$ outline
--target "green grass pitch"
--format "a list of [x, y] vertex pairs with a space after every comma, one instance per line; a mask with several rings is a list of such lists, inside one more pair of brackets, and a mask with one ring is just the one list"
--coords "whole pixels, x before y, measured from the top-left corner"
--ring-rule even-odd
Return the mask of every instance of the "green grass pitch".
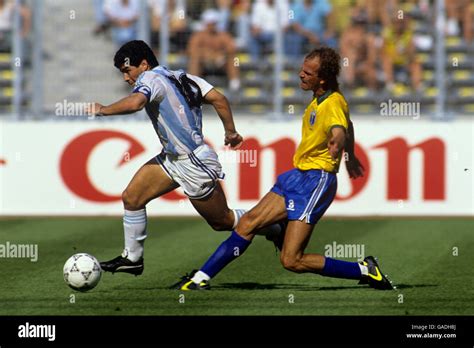
[[153, 218], [149, 220], [147, 241], [145, 247], [145, 273], [138, 277], [127, 274], [104, 274], [98, 286], [90, 292], [78, 293], [69, 288], [63, 280], [62, 267], [67, 258], [77, 252], [88, 252], [101, 260], [113, 258], [121, 252], [123, 245], [122, 223], [120, 218], [12, 218], [0, 220], [0, 243], [38, 244], [39, 257], [37, 263], [26, 259], [1, 258], [0, 315], [474, 315], [473, 271], [474, 261], [474, 220], [458, 218], [442, 219], [324, 219], [317, 225], [307, 251], [323, 253], [325, 244], [364, 244], [366, 255], [378, 255], [382, 271], [390, 276], [398, 288], [393, 291], [377, 291], [348, 280], [326, 278], [312, 274], [295, 274], [283, 269], [272, 244], [259, 235], [243, 256], [232, 263], [211, 282], [212, 290], [207, 292], [183, 292], [167, 289], [183, 274], [199, 267], [228, 234], [211, 230], [201, 218]]

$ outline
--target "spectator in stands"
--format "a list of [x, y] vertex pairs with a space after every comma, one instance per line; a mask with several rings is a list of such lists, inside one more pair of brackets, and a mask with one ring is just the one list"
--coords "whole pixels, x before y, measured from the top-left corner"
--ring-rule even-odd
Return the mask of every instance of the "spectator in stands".
[[[219, 13], [219, 18], [218, 22], [217, 27], [219, 31], [224, 31], [229, 32], [230, 23], [231, 19], [232, 6], [235, 0], [184, 0], [186, 1], [188, 13], [192, 20], [199, 21], [201, 18], [203, 12], [208, 9], [215, 8]], [[199, 27], [199, 24], [196, 26]]]
[[217, 9], [219, 13], [219, 20], [217, 26], [217, 30], [225, 32], [229, 32], [230, 27], [231, 13], [232, 0], [216, 0], [217, 8]]
[[[187, 46], [191, 33], [189, 29], [188, 20], [185, 10], [183, 1], [169, 0], [167, 8], [168, 12], [168, 19], [169, 37], [171, 45], [171, 50], [179, 53], [183, 53]], [[151, 39], [152, 47], [159, 47], [160, 43], [160, 32], [162, 13], [161, 13], [164, 0], [149, 0], [148, 2], [151, 9], [151, 21], [152, 35]]]
[[104, 0], [94, 0], [93, 2], [95, 19], [96, 23], [96, 26], [93, 32], [95, 36], [106, 32], [109, 28], [109, 22], [105, 13], [104, 8]]
[[203, 12], [207, 9], [216, 7], [216, 5], [215, 0], [198, 0], [200, 1], [192, 0], [186, 0], [186, 6], [188, 14], [192, 19], [192, 20], [199, 21], [201, 18]]
[[415, 11], [418, 12], [418, 16], [420, 16], [420, 20], [421, 19], [428, 22], [432, 16], [432, 11], [434, 11], [434, 6], [431, 6], [430, 1], [431, 0], [409, 0], [409, 4], [411, 2]]
[[[347, 0], [343, 1], [339, 0], [330, 0], [329, 3], [331, 8], [331, 12], [327, 15], [327, 29], [331, 34], [333, 36], [340, 38], [341, 36], [351, 24], [351, 18], [354, 18], [351, 14], [355, 5], [355, 0]], [[341, 13], [348, 14], [346, 15], [341, 15]]]
[[[0, 0], [0, 50], [11, 50], [11, 36], [13, 28], [13, 22], [14, 16], [15, 6], [13, 1], [5, 0]], [[31, 10], [27, 6], [22, 4], [19, 8], [19, 11], [21, 19], [21, 37], [23, 38], [27, 37], [31, 29]]]
[[214, 9], [208, 9], [202, 15], [203, 29], [192, 34], [188, 46], [188, 55], [189, 59], [188, 68], [189, 73], [197, 76], [218, 75], [227, 75], [230, 90], [234, 92], [240, 88], [239, 70], [237, 65], [234, 62], [236, 51], [234, 40], [229, 33], [218, 31], [217, 26], [219, 19], [219, 12]]
[[292, 14], [289, 29], [285, 36], [285, 43], [287, 54], [293, 58], [300, 58], [304, 46], [309, 45], [313, 46], [320, 45], [335, 47], [337, 42], [334, 36], [327, 31], [326, 19], [331, 10], [331, 6], [327, 0], [305, 0], [302, 2], [295, 3], [292, 9]]
[[461, 31], [460, 25], [462, 26], [463, 38], [466, 43], [472, 43], [474, 27], [473, 26], [474, 5], [472, 0], [446, 0], [446, 10], [448, 19], [447, 22], [447, 34], [453, 36], [458, 36]]
[[12, 21], [14, 5], [13, 1], [5, 0], [0, 0], [0, 43], [10, 39], [10, 33], [13, 26]]
[[398, 4], [398, 0], [386, 0], [382, 1], [378, 0], [363, 0], [358, 4], [358, 8], [367, 15], [368, 25], [368, 31], [377, 35], [381, 35], [383, 28], [387, 27], [391, 25], [390, 16], [397, 15], [400, 8]]
[[342, 65], [342, 79], [345, 85], [350, 88], [355, 86], [357, 81], [361, 81], [373, 91], [377, 87], [376, 68], [377, 49], [375, 43], [375, 35], [367, 32], [367, 17], [362, 14], [352, 17], [351, 24], [343, 33], [340, 40], [340, 52], [343, 60]]
[[252, 58], [255, 63], [259, 62], [262, 51], [272, 46], [276, 31], [279, 27], [286, 31], [289, 21], [289, 8], [287, 0], [256, 0], [252, 7], [251, 14], [251, 35], [249, 43], [249, 48]]
[[421, 89], [422, 67], [416, 56], [416, 50], [414, 40], [414, 32], [411, 27], [411, 23], [409, 15], [405, 14], [404, 19], [394, 19], [393, 24], [383, 29], [382, 63], [386, 81], [386, 88], [390, 91], [394, 88], [395, 74], [402, 73], [404, 76], [403, 80], [410, 78], [412, 88], [419, 93]]
[[127, 42], [134, 40], [137, 36], [137, 32], [136, 23], [140, 13], [140, 0], [105, 0], [104, 7], [104, 11], [111, 25], [111, 29], [112, 39], [117, 46], [121, 46]]
[[434, 42], [434, 37], [431, 25], [432, 20], [435, 14], [434, 6], [430, 6], [429, 0], [407, 0], [409, 1], [401, 4], [401, 10], [408, 12], [413, 15], [417, 17], [417, 22], [419, 25], [420, 30], [417, 30], [414, 35], [415, 45], [417, 50], [424, 51], [428, 52], [432, 50]]
[[236, 46], [240, 49], [247, 49], [249, 44], [250, 36], [250, 16], [251, 0], [239, 0], [234, 9], [235, 14], [235, 18], [236, 36], [237, 34], [236, 42]]

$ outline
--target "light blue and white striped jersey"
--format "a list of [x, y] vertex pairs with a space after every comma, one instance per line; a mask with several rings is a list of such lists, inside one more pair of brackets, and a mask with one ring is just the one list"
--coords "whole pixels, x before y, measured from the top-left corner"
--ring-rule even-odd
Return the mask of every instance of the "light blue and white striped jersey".
[[[165, 153], [172, 155], [183, 155], [188, 154], [204, 143], [202, 131], [202, 111], [201, 107], [194, 107], [190, 106], [182, 92], [178, 87], [171, 79], [179, 80], [180, 75], [185, 73], [182, 71], [172, 71], [160, 66], [151, 70], [143, 72], [136, 81], [133, 93], [142, 93], [147, 97], [148, 101], [145, 107], [147, 113], [163, 146]], [[201, 90], [203, 98], [213, 87], [207, 81], [194, 75], [186, 74], [186, 76], [197, 84]]]

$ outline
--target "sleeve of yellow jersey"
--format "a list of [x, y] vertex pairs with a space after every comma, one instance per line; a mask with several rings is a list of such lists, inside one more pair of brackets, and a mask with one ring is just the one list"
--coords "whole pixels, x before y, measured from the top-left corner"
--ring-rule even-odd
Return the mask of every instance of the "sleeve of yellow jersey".
[[343, 127], [347, 132], [348, 124], [346, 114], [346, 106], [344, 102], [341, 98], [333, 98], [333, 99], [326, 100], [326, 102], [322, 104], [324, 110], [320, 110], [325, 113], [325, 131], [327, 135], [329, 135], [333, 127]]

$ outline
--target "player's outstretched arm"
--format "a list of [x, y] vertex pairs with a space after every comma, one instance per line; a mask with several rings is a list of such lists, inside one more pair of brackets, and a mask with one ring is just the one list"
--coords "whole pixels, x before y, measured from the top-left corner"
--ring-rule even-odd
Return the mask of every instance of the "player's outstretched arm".
[[140, 93], [134, 93], [114, 103], [107, 106], [102, 105], [98, 103], [94, 103], [92, 107], [87, 109], [88, 114], [94, 116], [104, 116], [115, 115], [130, 114], [138, 111], [144, 108], [148, 100], [144, 94]]
[[225, 145], [230, 145], [232, 149], [238, 149], [242, 145], [243, 139], [241, 135], [237, 133], [234, 123], [233, 118], [232, 112], [228, 101], [226, 97], [215, 89], [213, 89], [207, 93], [204, 98], [205, 102], [212, 105], [215, 109], [223, 124], [225, 131]]
[[354, 179], [363, 176], [364, 168], [355, 155], [354, 147], [355, 145], [355, 136], [353, 124], [350, 119], [348, 122], [348, 129], [345, 146], [344, 150], [346, 151], [348, 157], [346, 161], [346, 168], [350, 177]]

